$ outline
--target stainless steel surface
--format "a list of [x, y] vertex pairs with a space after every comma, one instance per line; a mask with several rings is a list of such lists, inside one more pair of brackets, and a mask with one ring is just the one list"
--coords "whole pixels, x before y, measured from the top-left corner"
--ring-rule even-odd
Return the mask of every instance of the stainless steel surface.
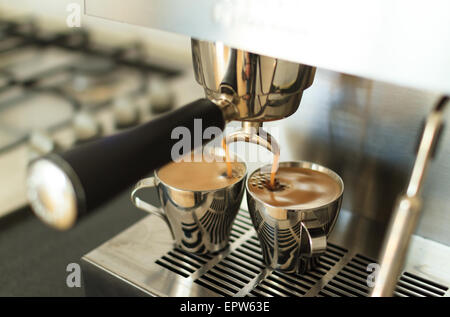
[[[245, 181], [247, 173], [245, 164], [241, 164], [243, 171], [239, 171], [242, 175], [238, 181], [226, 187], [218, 189], [199, 191], [181, 190], [165, 183], [158, 177], [158, 170], [153, 177], [143, 179], [136, 184], [131, 194], [132, 201], [138, 208], [158, 216], [166, 222], [173, 237], [175, 245], [189, 252], [199, 254], [214, 253], [222, 250], [228, 246], [230, 230], [241, 203], [244, 192]], [[141, 189], [157, 187], [162, 207], [158, 208], [140, 199], [137, 194]]]
[[251, 174], [246, 183], [248, 209], [260, 243], [264, 262], [268, 267], [290, 273], [297, 273], [302, 274], [317, 267], [319, 257], [326, 251], [327, 243], [326, 239], [332, 230], [338, 216], [344, 191], [344, 184], [339, 176], [332, 171], [320, 165], [308, 162], [281, 162], [279, 167], [300, 167], [320, 172], [332, 177], [340, 187], [340, 192], [337, 198], [323, 206], [308, 209], [294, 208], [287, 208], [272, 206], [259, 199], [249, 188], [249, 183], [256, 181], [255, 175], [260, 175], [259, 180], [263, 180], [268, 174], [263, 174], [259, 168]]
[[338, 2], [330, 0], [309, 1], [305, 0], [284, 0], [280, 1], [264, 0], [198, 0], [192, 3], [180, 0], [130, 0], [125, 3], [119, 0], [85, 0], [85, 14], [182, 34], [195, 38], [211, 41], [219, 41], [232, 47], [256, 53], [372, 79], [385, 81], [401, 85], [450, 93], [450, 63], [448, 58], [450, 50], [450, 22], [447, 17], [450, 7], [450, 3], [445, 0], [439, 0], [425, 4], [419, 0], [383, 0], [372, 3], [361, 2], [356, 0], [343, 0]]
[[28, 171], [27, 184], [27, 196], [30, 203], [34, 206], [33, 211], [43, 222], [57, 229], [64, 230], [72, 227], [77, 218], [78, 200], [74, 186], [72, 182], [63, 170], [62, 170], [55, 164], [49, 160], [42, 159], [31, 164]]
[[421, 209], [421, 202], [420, 198], [415, 196], [411, 197], [406, 196], [402, 196], [397, 203], [387, 230], [380, 256], [380, 267], [375, 282], [375, 286], [371, 294], [372, 297], [390, 297], [394, 292], [397, 281], [402, 271], [411, 236], [416, 228]]
[[428, 116], [425, 125], [423, 133], [420, 140], [417, 156], [414, 165], [409, 183], [405, 194], [409, 197], [418, 196], [422, 188], [428, 165], [431, 160], [438, 144], [441, 131], [442, 133], [444, 109], [448, 104], [449, 97], [443, 97]]
[[419, 145], [417, 155], [408, 185], [405, 193], [399, 198], [390, 221], [380, 257], [381, 268], [377, 275], [375, 286], [371, 295], [375, 297], [382, 296], [392, 296], [396, 285], [397, 280], [403, 267], [411, 236], [415, 231], [421, 211], [422, 203], [422, 199], [420, 195], [422, 188], [428, 165], [438, 144], [443, 122], [443, 112], [448, 103], [448, 97], [443, 97], [437, 104], [429, 115], [426, 121]]
[[[448, 65], [445, 40], [450, 28], [444, 26], [449, 23], [442, 15], [449, 4], [439, 1], [425, 7], [418, 1], [383, 1], [373, 5], [352, 2], [352, 10], [348, 10], [349, 2], [312, 4], [306, 1], [285, 1], [275, 4], [249, 1], [227, 2], [225, 11], [212, 9], [221, 7], [222, 1], [198, 1], [194, 4], [186, 4], [180, 1], [132, 1], [127, 3], [127, 16], [118, 1], [105, 3], [100, 0], [87, 0], [85, 9], [87, 14], [179, 32], [201, 40], [218, 41], [232, 47], [307, 64], [308, 57], [316, 61], [308, 64], [414, 87], [446, 91], [449, 87], [444, 70]], [[319, 69], [313, 85], [303, 93], [301, 109], [278, 124], [283, 135], [279, 139], [283, 160], [303, 160], [314, 161], [336, 170], [343, 178], [347, 188], [344, 206], [348, 209], [381, 222], [387, 222], [398, 194], [402, 191], [414, 158], [414, 145], [421, 121], [439, 94], [424, 90], [412, 89]], [[449, 161], [444, 158], [450, 155], [449, 133], [444, 133], [442, 146], [424, 190], [424, 215], [419, 223], [418, 234], [450, 245], [448, 202], [450, 171]], [[312, 7], [321, 9], [303, 14], [301, 19], [292, 19], [295, 32], [286, 32], [278, 27], [289, 20], [286, 15], [304, 12], [298, 9]], [[219, 17], [229, 17], [234, 27], [223, 27], [216, 18], [216, 12], [224, 12]], [[268, 22], [269, 28], [254, 27], [255, 20], [246, 18], [259, 16], [256, 22]], [[297, 38], [302, 30], [308, 30], [308, 38], [314, 45]], [[423, 25], [411, 22], [416, 19], [429, 21]], [[322, 21], [322, 17], [327, 23], [310, 23], [306, 21]], [[430, 58], [430, 47], [437, 47]], [[355, 28], [354, 20], [361, 23]], [[323, 32], [315, 33], [319, 27]], [[333, 10], [323, 10], [324, 6]], [[324, 25], [334, 25], [325, 29]], [[429, 14], [423, 16], [424, 10]]]
[[[402, 87], [318, 69], [312, 86], [304, 94], [301, 108], [291, 116], [280, 122], [268, 122], [264, 124], [268, 131], [278, 128], [277, 139], [280, 145], [282, 161], [297, 160], [311, 161], [328, 167], [335, 171], [342, 177], [346, 188], [343, 203], [343, 208], [381, 223], [387, 223], [399, 194], [403, 192], [409, 179], [416, 155], [417, 141], [424, 119], [441, 95], [435, 93]], [[423, 211], [415, 234], [450, 246], [450, 217], [448, 199], [450, 193], [450, 134], [448, 129], [443, 129], [438, 150], [432, 164], [428, 167], [428, 175], [423, 186]], [[449, 114], [445, 113], [445, 118], [449, 119]], [[240, 148], [235, 152], [240, 154]]]
[[237, 107], [237, 113], [233, 119], [243, 121], [268, 121], [281, 119], [290, 115], [297, 110], [304, 90], [311, 86], [314, 78], [315, 68], [307, 65], [303, 65], [228, 47], [219, 42], [210, 42], [192, 39], [192, 54], [195, 77], [198, 83], [204, 87], [206, 96], [211, 100], [218, 99], [222, 94], [231, 95], [233, 104]]
[[[328, 242], [327, 250], [321, 258], [320, 268], [300, 276], [267, 270], [262, 262], [260, 246], [247, 211], [241, 210], [237, 216], [231, 234], [231, 246], [225, 252], [215, 257], [191, 254], [179, 249], [173, 249], [172, 240], [165, 224], [158, 217], [152, 216], [147, 217], [84, 256], [82, 261], [83, 272], [90, 272], [84, 276], [88, 295], [109, 295], [188, 296], [367, 296], [370, 289], [367, 285], [371, 272], [367, 270], [368, 265], [375, 262], [383, 234], [383, 226], [375, 222], [347, 211], [343, 209]], [[450, 247], [417, 236], [413, 236], [411, 246], [405, 269], [397, 286], [395, 296], [450, 296], [450, 268], [447, 264], [450, 260]]]

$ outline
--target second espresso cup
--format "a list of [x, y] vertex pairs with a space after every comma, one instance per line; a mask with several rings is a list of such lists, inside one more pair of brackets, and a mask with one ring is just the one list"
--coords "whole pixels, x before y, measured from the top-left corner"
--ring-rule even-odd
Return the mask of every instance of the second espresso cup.
[[[240, 207], [243, 196], [247, 171], [245, 163], [239, 162], [243, 170], [239, 172], [238, 179], [233, 183], [221, 188], [198, 190], [181, 189], [164, 182], [158, 175], [160, 169], [155, 172], [154, 176], [140, 180], [135, 186], [131, 195], [132, 201], [137, 207], [163, 219], [169, 227], [176, 246], [193, 253], [202, 254], [220, 252], [228, 246], [231, 228]], [[155, 187], [158, 191], [161, 207], [154, 206], [140, 199], [137, 194], [141, 189]], [[193, 180], [186, 180], [187, 184]]]
[[[269, 268], [278, 270], [288, 273], [302, 274], [309, 270], [313, 269], [318, 265], [320, 255], [326, 251], [328, 235], [331, 231], [336, 221], [342, 201], [344, 186], [342, 179], [335, 173], [329, 169], [318, 164], [307, 162], [281, 162], [279, 166], [279, 171], [283, 168], [300, 168], [311, 174], [317, 172], [326, 175], [336, 188], [336, 194], [334, 198], [327, 202], [316, 205], [308, 204], [295, 206], [271, 204], [267, 201], [263, 201], [251, 188], [263, 188], [270, 178], [270, 174], [261, 172], [262, 168], [255, 170], [248, 178], [246, 184], [248, 209], [260, 243], [264, 262]], [[267, 194], [277, 200], [277, 190], [284, 190], [293, 184], [281, 184], [279, 188]], [[299, 188], [305, 185], [298, 181]], [[278, 196], [280, 202], [283, 198]]]

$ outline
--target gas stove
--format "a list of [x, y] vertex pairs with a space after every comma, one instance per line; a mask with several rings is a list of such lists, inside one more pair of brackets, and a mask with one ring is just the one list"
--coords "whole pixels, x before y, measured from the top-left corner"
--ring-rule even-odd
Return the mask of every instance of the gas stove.
[[65, 150], [76, 145], [135, 126], [175, 107], [175, 94], [171, 86], [182, 77], [182, 70], [172, 69], [153, 62], [147, 55], [140, 43], [132, 43], [118, 47], [102, 45], [91, 40], [90, 34], [85, 31], [45, 32], [41, 31], [38, 24], [32, 20], [20, 21], [0, 21], [0, 169], [2, 184], [0, 216], [18, 208], [26, 204], [23, 184], [26, 166], [29, 160], [52, 151]]

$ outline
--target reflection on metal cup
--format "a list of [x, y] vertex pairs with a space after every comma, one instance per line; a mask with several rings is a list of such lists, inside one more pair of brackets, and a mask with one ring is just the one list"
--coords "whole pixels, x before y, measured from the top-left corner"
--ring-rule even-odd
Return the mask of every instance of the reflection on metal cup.
[[249, 189], [249, 183], [253, 175], [260, 172], [261, 168], [254, 171], [248, 178], [246, 182], [247, 200], [250, 215], [259, 239], [265, 265], [272, 269], [276, 269], [288, 273], [302, 274], [309, 270], [314, 269], [319, 263], [319, 257], [326, 251], [327, 237], [333, 228], [338, 216], [343, 196], [344, 185], [342, 179], [334, 172], [327, 168], [314, 163], [299, 161], [301, 162], [286, 162], [280, 163], [279, 167], [296, 167], [308, 169], [326, 174], [336, 181], [340, 189], [339, 195], [331, 201], [316, 207], [301, 208], [301, 206], [285, 207], [273, 206], [263, 201]]
[[[215, 253], [222, 251], [228, 246], [231, 228], [241, 204], [245, 186], [246, 172], [236, 182], [223, 188], [208, 190], [187, 190], [175, 188], [163, 182], [158, 176], [157, 170], [155, 176], [144, 179], [138, 182], [132, 192], [131, 197], [133, 202], [137, 207], [160, 217], [166, 222], [170, 229], [176, 246], [190, 252], [198, 254]], [[139, 190], [156, 186], [161, 204], [160, 209], [140, 199], [136, 194]]]

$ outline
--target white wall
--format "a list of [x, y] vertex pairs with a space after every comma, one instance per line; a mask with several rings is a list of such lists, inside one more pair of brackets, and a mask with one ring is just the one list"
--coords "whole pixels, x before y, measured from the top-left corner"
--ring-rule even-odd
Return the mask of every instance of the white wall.
[[[186, 66], [191, 66], [190, 48], [190, 41], [188, 37], [126, 24], [88, 16], [83, 14], [81, 18], [81, 27], [91, 30], [93, 35], [96, 40], [113, 44], [126, 43], [135, 40], [140, 40], [145, 43], [151, 56], [164, 59], [168, 59], [178, 64]], [[84, 13], [84, 0], [0, 0], [0, 17], [18, 17], [35, 16], [42, 24], [44, 29], [59, 28], [69, 28], [66, 24], [66, 19], [70, 12], [66, 10], [68, 4], [73, 3], [79, 3]]]

